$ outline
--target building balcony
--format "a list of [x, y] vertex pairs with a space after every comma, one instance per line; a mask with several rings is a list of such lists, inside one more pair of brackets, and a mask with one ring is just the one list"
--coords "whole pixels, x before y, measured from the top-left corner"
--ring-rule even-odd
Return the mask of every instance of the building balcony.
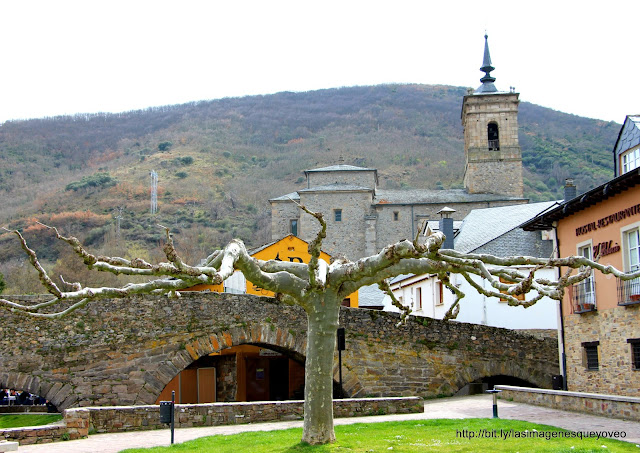
[[640, 278], [636, 278], [636, 279], [625, 281], [618, 279], [617, 282], [617, 287], [618, 305], [622, 306], [629, 305], [640, 304]]
[[499, 138], [494, 140], [488, 140], [488, 146], [489, 150], [496, 151], [500, 150]]
[[577, 314], [591, 312], [597, 309], [595, 293], [595, 280], [591, 277], [575, 285], [569, 286], [569, 292], [572, 303], [572, 313]]

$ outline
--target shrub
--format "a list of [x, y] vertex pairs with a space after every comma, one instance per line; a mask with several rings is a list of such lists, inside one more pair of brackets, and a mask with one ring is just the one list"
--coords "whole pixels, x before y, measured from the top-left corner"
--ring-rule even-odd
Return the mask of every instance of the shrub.
[[164, 151], [168, 151], [172, 146], [173, 145], [172, 142], [168, 141], [166, 141], [158, 144], [158, 150], [164, 152]]
[[73, 182], [67, 185], [65, 189], [67, 191], [74, 190], [72, 191], [77, 191], [81, 189], [85, 189], [91, 187], [97, 187], [104, 188], [116, 185], [117, 180], [113, 178], [106, 172], [101, 172], [90, 176], [85, 176], [79, 181]]

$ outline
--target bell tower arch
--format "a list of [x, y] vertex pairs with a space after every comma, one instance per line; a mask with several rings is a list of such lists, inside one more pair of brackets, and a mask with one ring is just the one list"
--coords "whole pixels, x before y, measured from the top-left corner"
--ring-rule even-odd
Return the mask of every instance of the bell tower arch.
[[494, 68], [491, 64], [487, 35], [485, 35], [483, 66], [479, 69], [486, 74], [479, 80], [483, 83], [479, 88], [464, 97], [461, 115], [464, 131], [465, 153], [465, 164], [464, 187], [470, 193], [487, 193], [500, 194], [519, 198], [523, 198], [522, 158], [518, 137], [518, 116], [519, 94], [512, 89], [508, 92], [499, 92], [494, 84], [495, 78], [489, 74]]

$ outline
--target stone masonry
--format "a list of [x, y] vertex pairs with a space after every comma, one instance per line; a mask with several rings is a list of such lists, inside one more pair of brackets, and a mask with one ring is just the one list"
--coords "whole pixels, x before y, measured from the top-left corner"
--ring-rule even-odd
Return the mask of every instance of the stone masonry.
[[[518, 106], [519, 102], [517, 93], [491, 93], [466, 95], [463, 101], [462, 116], [462, 121], [464, 129], [466, 166], [464, 180], [464, 184], [470, 193], [499, 193], [519, 197], [523, 197], [522, 157], [518, 139]], [[499, 131], [499, 149], [491, 149], [488, 145], [487, 129], [490, 123], [496, 124]]]
[[[631, 345], [626, 340], [639, 338], [640, 312], [640, 305], [628, 305], [604, 310], [564, 316], [566, 345], [577, 345], [566, 349], [568, 390], [575, 390], [636, 397], [640, 396], [640, 370], [633, 368]], [[579, 346], [583, 343], [599, 341], [598, 350], [599, 370], [587, 370], [584, 349]]]
[[[162, 429], [168, 425], [160, 423], [160, 405], [139, 405], [137, 406], [120, 406], [75, 408], [64, 410], [63, 420], [54, 424], [42, 426], [5, 429], [0, 429], [0, 440], [18, 441], [22, 445], [38, 443], [48, 443], [67, 439], [71, 440], [86, 437], [91, 433], [108, 433]], [[272, 402], [248, 402], [193, 404], [175, 404], [175, 427], [180, 428], [242, 424], [291, 420], [301, 420], [303, 416], [303, 401], [276, 401]], [[355, 417], [371, 415], [420, 413], [424, 411], [424, 404], [419, 397], [401, 397], [399, 398], [379, 398], [337, 399], [333, 401], [335, 417]]]
[[[49, 399], [60, 409], [82, 406], [153, 404], [167, 383], [183, 369], [199, 358], [227, 347], [244, 344], [265, 346], [303, 364], [306, 344], [306, 317], [302, 309], [275, 303], [273, 299], [255, 296], [211, 293], [183, 293], [182, 298], [172, 299], [162, 296], [140, 296], [117, 300], [100, 300], [66, 318], [55, 320], [31, 319], [5, 313], [0, 330], [0, 387], [29, 391]], [[353, 397], [418, 395], [424, 397], [453, 394], [467, 383], [487, 376], [504, 375], [518, 377], [541, 387], [550, 387], [552, 375], [558, 374], [557, 345], [553, 339], [544, 340], [510, 330], [463, 323], [412, 319], [405, 325], [397, 326], [399, 315], [370, 310], [342, 308], [340, 324], [346, 328], [347, 349], [343, 354], [343, 381], [346, 394]], [[338, 374], [336, 357], [335, 379]]]

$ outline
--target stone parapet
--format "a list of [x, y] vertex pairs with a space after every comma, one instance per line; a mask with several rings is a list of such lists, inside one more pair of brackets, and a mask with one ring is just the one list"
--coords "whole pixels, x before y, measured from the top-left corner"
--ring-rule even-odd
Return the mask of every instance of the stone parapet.
[[[267, 422], [282, 420], [303, 420], [303, 400], [293, 401], [214, 403], [202, 404], [175, 404], [175, 426], [179, 428]], [[166, 425], [160, 423], [159, 414], [159, 405], [147, 405], [143, 406], [93, 407], [65, 411], [65, 420], [73, 417], [73, 411], [89, 413], [91, 431], [97, 433], [132, 431], [166, 428]], [[425, 411], [422, 399], [417, 397], [398, 397], [396, 398], [354, 398], [334, 400], [334, 417], [338, 418], [370, 415], [416, 413]]]
[[[35, 427], [27, 427], [0, 429], [0, 440], [4, 440], [16, 442], [20, 445], [24, 445], [48, 443], [65, 439], [71, 439], [70, 435], [66, 435], [68, 429], [64, 422], [60, 423]], [[81, 436], [77, 436], [73, 438], [78, 438]]]
[[640, 398], [605, 394], [576, 392], [530, 388], [504, 385], [496, 385], [495, 388], [503, 391], [500, 395], [501, 399], [548, 407], [555, 409], [584, 413], [640, 422]]
[[[16, 428], [0, 430], [0, 440], [18, 441], [20, 445], [76, 439], [86, 437], [91, 433], [108, 433], [160, 429], [168, 427], [160, 422], [160, 405], [143, 405], [141, 406], [122, 406], [77, 408], [64, 410], [62, 422], [55, 424], [36, 427]], [[304, 401], [277, 401], [273, 402], [247, 402], [196, 404], [175, 404], [175, 428], [268, 422], [287, 420], [302, 420]], [[373, 415], [417, 413], [424, 412], [424, 403], [420, 397], [397, 397], [395, 398], [353, 398], [334, 400], [334, 417], [339, 418]]]

